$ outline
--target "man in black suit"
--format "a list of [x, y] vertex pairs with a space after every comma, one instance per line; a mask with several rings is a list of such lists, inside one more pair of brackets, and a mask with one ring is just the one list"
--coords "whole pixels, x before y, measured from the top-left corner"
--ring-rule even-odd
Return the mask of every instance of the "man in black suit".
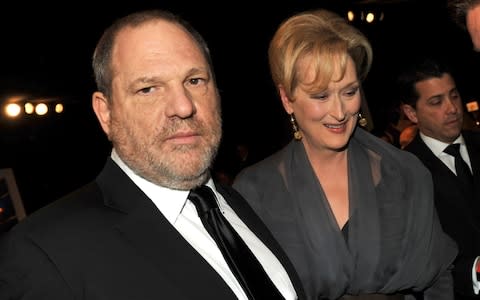
[[181, 19], [165, 11], [145, 11], [132, 14], [117, 21], [104, 32], [94, 52], [93, 68], [98, 90], [92, 97], [92, 105], [100, 124], [114, 147], [110, 156], [95, 181], [31, 215], [4, 236], [0, 244], [0, 299], [58, 300], [77, 299], [127, 300], [140, 299], [251, 299], [227, 263], [217, 245], [203, 226], [193, 204], [187, 197], [193, 188], [206, 184], [215, 194], [221, 211], [255, 255], [283, 299], [301, 299], [303, 293], [296, 274], [285, 255], [264, 225], [240, 195], [230, 188], [220, 186], [211, 179], [209, 169], [217, 151], [221, 136], [220, 100], [207, 47], [200, 35]]
[[[443, 228], [457, 243], [459, 247], [459, 254], [454, 264], [453, 276], [456, 293], [456, 299], [470, 299], [479, 298], [478, 293], [479, 284], [477, 274], [480, 263], [478, 259], [480, 252], [480, 137], [479, 133], [462, 130], [463, 126], [463, 104], [453, 76], [447, 65], [439, 60], [429, 59], [424, 59], [419, 62], [415, 62], [404, 70], [398, 78], [399, 95], [402, 102], [402, 108], [408, 118], [417, 125], [419, 131], [411, 143], [406, 146], [405, 150], [412, 152], [421, 160], [430, 171], [433, 177], [436, 208]], [[461, 159], [458, 164], [452, 155], [445, 148], [451, 144], [459, 144], [460, 156], [467, 163], [465, 179], [462, 177], [460, 168]]]

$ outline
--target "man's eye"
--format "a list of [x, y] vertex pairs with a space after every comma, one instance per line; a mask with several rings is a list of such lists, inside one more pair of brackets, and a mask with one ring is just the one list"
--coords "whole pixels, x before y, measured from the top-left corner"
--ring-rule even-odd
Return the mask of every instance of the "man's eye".
[[143, 94], [147, 94], [151, 92], [152, 92], [153, 88], [154, 87], [146, 87], [141, 89], [137, 92]]
[[198, 85], [204, 82], [205, 82], [205, 80], [201, 78], [191, 78], [190, 80], [189, 78], [189, 83], [192, 85]]

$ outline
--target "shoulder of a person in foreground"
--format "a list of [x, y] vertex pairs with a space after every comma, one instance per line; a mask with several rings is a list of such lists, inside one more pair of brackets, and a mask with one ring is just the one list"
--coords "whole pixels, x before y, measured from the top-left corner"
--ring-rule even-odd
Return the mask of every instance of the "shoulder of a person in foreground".
[[43, 236], [52, 235], [57, 235], [58, 239], [62, 233], [68, 235], [68, 228], [72, 228], [76, 223], [81, 224], [87, 221], [91, 215], [87, 215], [87, 212], [91, 212], [96, 207], [100, 207], [98, 203], [104, 203], [98, 199], [101, 198], [101, 192], [96, 184], [92, 182], [70, 193], [30, 214], [11, 229], [12, 235], [39, 235]]

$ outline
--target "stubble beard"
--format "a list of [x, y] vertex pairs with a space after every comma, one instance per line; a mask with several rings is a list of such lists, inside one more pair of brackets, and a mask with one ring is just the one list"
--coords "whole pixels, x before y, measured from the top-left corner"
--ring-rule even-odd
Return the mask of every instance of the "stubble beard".
[[[121, 158], [136, 174], [149, 181], [155, 184], [173, 189], [182, 190], [188, 190], [206, 182], [210, 176], [209, 169], [213, 160], [217, 153], [222, 134], [221, 119], [219, 113], [214, 119], [213, 123], [208, 125], [201, 121], [191, 119], [185, 120], [177, 120], [170, 124], [162, 132], [159, 136], [153, 138], [149, 141], [144, 136], [144, 140], [131, 128], [126, 127], [122, 124], [112, 124], [111, 140], [117, 152]], [[202, 137], [202, 143], [194, 145], [169, 145], [164, 142], [166, 136], [176, 131], [180, 127], [187, 127], [194, 128]]]

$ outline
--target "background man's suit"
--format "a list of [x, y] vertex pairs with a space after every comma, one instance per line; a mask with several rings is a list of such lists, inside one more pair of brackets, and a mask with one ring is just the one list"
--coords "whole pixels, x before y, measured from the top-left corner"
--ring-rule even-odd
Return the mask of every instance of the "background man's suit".
[[466, 295], [458, 295], [457, 299], [469, 299], [474, 296], [472, 285], [471, 271], [475, 257], [480, 255], [480, 133], [470, 132], [462, 132], [468, 151], [473, 171], [474, 185], [474, 189], [473, 194], [466, 191], [455, 174], [437, 157], [433, 153], [423, 141], [418, 133], [414, 139], [405, 149], [415, 154], [426, 166], [431, 171], [433, 179], [435, 192], [435, 202], [439, 217], [444, 230], [448, 234], [456, 241], [459, 247], [459, 253], [453, 272], [456, 291], [460, 291]]
[[[15, 251], [15, 259], [8, 261], [0, 258], [0, 299], [62, 300], [75, 299], [101, 300], [164, 299], [236, 299], [235, 295], [213, 269], [184, 239], [164, 217], [153, 203], [109, 157], [104, 169], [93, 183], [53, 204], [55, 208], [33, 214], [13, 230], [22, 231], [14, 239], [5, 241], [0, 249], [0, 255], [9, 251]], [[228, 187], [217, 186], [218, 190], [238, 215], [275, 254], [288, 272], [300, 299], [302, 294], [297, 276], [285, 255], [269, 232], [240, 195]], [[13, 273], [9, 270], [9, 263], [24, 266], [27, 276], [19, 272]], [[16, 291], [35, 291], [38, 285], [45, 294], [37, 293], [18, 295]]]

